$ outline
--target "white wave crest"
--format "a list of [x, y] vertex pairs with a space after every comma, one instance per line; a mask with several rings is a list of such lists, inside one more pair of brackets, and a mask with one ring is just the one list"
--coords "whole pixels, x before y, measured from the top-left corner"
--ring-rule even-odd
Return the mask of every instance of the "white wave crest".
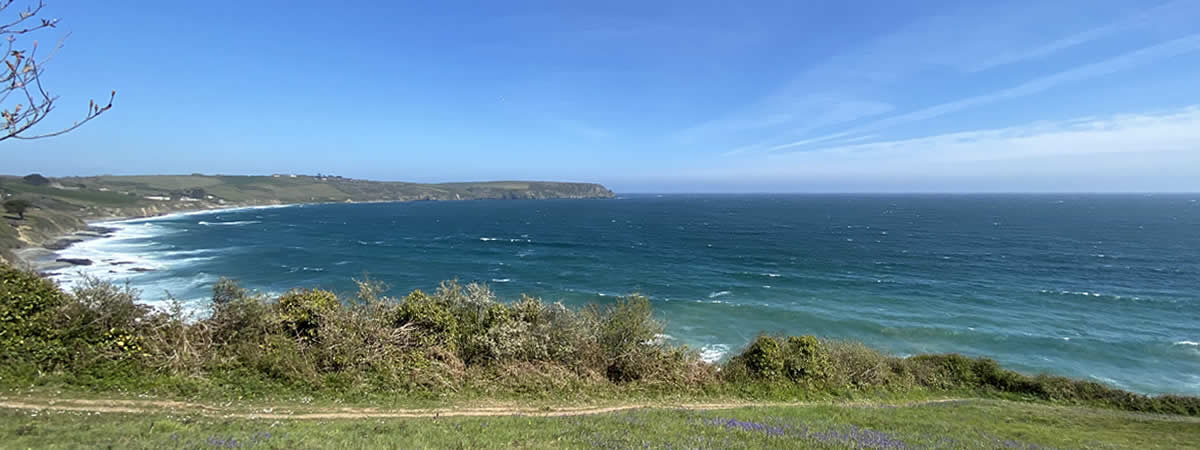
[[494, 278], [490, 281], [497, 283], [507, 283], [511, 281], [511, 279], [507, 278]]
[[731, 293], [730, 291], [721, 291], [717, 292], [709, 293], [708, 298], [713, 299], [711, 298], [716, 298], [728, 295], [732, 294]]
[[1182, 340], [1184, 341], [1178, 341], [1174, 343], [1174, 345], [1185, 346], [1200, 347], [1200, 342], [1191, 341], [1187, 340]]
[[729, 347], [724, 344], [709, 344], [701, 347], [700, 352], [700, 356], [702, 360], [708, 363], [714, 363], [718, 361], [728, 353]]
[[257, 224], [262, 222], [255, 220], [251, 220], [249, 221], [240, 221], [218, 222], [199, 221], [197, 224], [205, 226], [233, 226], [240, 225]]
[[514, 238], [510, 238], [480, 237], [480, 241], [488, 242], [497, 241], [501, 242], [524, 243], [529, 243], [533, 242], [529, 239]]

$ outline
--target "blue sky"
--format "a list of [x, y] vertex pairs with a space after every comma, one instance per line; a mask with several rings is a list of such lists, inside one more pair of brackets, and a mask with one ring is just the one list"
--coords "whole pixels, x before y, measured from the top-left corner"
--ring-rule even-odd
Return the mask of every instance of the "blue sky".
[[48, 125], [71, 123], [89, 101], [117, 88], [116, 108], [71, 135], [40, 142], [0, 142], [0, 172], [59, 175], [173, 173], [331, 173], [371, 179], [425, 181], [528, 179], [595, 181], [621, 192], [1090, 191], [1200, 191], [1200, 0], [1163, 0], [739, 2], [394, 2], [49, 0], [44, 14], [63, 19], [58, 28], [38, 36], [47, 41], [72, 33], [44, 79], [62, 105]]

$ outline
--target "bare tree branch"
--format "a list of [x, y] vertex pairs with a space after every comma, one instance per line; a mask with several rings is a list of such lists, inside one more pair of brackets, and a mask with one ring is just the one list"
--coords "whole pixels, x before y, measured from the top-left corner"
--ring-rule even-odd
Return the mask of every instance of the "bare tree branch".
[[[38, 139], [61, 135], [76, 129], [112, 108], [116, 92], [112, 90], [108, 103], [101, 105], [93, 100], [89, 102], [88, 109], [81, 119], [62, 129], [43, 133], [34, 133], [30, 130], [45, 119], [56, 107], [57, 97], [47, 92], [42, 83], [41, 77], [45, 72], [45, 67], [63, 45], [65, 38], [61, 39], [48, 56], [39, 60], [37, 40], [26, 50], [16, 44], [18, 37], [45, 28], [55, 28], [59, 20], [34, 17], [46, 6], [40, 1], [35, 5], [19, 12], [16, 19], [0, 26], [0, 39], [4, 40], [5, 51], [0, 57], [0, 141], [8, 139]], [[0, 14], [5, 13], [16, 0], [0, 0]]]

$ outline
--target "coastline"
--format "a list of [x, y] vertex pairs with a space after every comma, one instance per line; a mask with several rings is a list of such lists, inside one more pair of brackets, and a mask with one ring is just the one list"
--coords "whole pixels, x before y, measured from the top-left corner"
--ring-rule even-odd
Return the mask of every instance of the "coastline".
[[58, 235], [46, 241], [13, 250], [12, 255], [18, 260], [13, 263], [32, 270], [45, 277], [57, 275], [53, 272], [91, 264], [81, 264], [83, 259], [75, 263], [63, 261], [63, 252], [81, 243], [114, 238], [115, 233], [121, 229], [111, 226], [141, 221], [150, 221], [183, 216], [206, 214], [215, 214], [234, 211], [280, 208], [329, 203], [296, 203], [261, 205], [239, 205], [215, 208], [182, 209], [177, 211], [148, 215], [136, 215], [101, 217], [85, 221], [85, 228]]

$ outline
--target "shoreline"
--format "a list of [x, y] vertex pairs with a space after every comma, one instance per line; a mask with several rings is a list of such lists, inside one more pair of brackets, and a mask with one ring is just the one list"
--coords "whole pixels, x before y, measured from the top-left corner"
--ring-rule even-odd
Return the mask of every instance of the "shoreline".
[[11, 250], [18, 265], [27, 267], [44, 277], [53, 276], [55, 271], [90, 265], [61, 261], [63, 256], [62, 252], [82, 243], [113, 238], [119, 228], [112, 228], [105, 225], [116, 225], [139, 221], [149, 221], [177, 217], [245, 210], [282, 208], [318, 204], [324, 203], [290, 203], [285, 204], [228, 206], [216, 208], [185, 209], [161, 214], [102, 217], [84, 221], [86, 228], [57, 236], [41, 243]]

